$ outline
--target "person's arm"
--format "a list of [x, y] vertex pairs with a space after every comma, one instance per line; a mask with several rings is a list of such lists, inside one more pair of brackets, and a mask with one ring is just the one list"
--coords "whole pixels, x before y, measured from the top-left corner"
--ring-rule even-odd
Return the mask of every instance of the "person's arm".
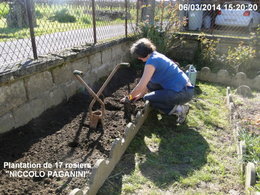
[[129, 95], [131, 97], [136, 100], [141, 98], [147, 91], [147, 85], [153, 75], [155, 71], [155, 67], [152, 65], [145, 65], [144, 71], [142, 76], [139, 82]]

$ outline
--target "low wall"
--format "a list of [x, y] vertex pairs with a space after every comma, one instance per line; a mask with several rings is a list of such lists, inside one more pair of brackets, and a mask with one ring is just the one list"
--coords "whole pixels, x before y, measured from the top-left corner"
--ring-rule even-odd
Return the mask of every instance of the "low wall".
[[84, 72], [84, 79], [90, 86], [101, 77], [108, 75], [115, 65], [123, 61], [129, 61], [129, 47], [132, 42], [131, 39], [122, 39], [89, 47], [85, 46], [74, 48], [57, 53], [39, 57], [39, 59], [34, 61], [27, 61], [20, 64], [18, 69], [11, 72], [0, 74], [0, 134], [10, 130], [24, 125], [34, 118], [38, 117], [42, 113], [46, 110], [65, 101], [83, 87], [74, 77], [72, 73], [75, 68]]
[[[172, 49], [168, 52], [168, 56], [172, 58], [177, 61], [190, 63], [194, 63], [195, 59], [200, 51], [200, 41], [198, 40], [199, 36], [200, 35], [186, 35], [180, 34], [180, 43], [177, 47]], [[256, 57], [253, 63], [251, 63], [257, 67], [258, 65], [259, 67], [260, 53], [260, 43], [257, 39], [251, 38], [244, 39], [242, 38], [233, 38], [213, 36], [204, 35], [206, 39], [219, 41], [216, 44], [216, 53], [220, 55], [227, 54], [227, 51], [231, 48], [235, 48], [242, 42], [246, 45], [254, 45], [252, 46], [256, 48]]]
[[260, 90], [260, 75], [259, 75], [253, 79], [249, 79], [245, 73], [241, 72], [240, 72], [233, 76], [226, 70], [220, 70], [216, 73], [211, 72], [210, 68], [206, 67], [204, 67], [198, 72], [198, 76], [197, 74], [199, 80], [206, 81], [223, 84], [225, 85], [237, 87], [242, 85], [246, 85], [253, 89], [258, 90]]

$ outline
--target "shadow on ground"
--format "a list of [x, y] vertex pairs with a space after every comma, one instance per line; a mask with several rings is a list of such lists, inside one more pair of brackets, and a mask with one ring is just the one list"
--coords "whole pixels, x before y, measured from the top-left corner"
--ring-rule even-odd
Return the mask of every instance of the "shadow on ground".
[[[156, 111], [152, 111], [146, 121], [132, 142], [113, 172], [100, 190], [98, 194], [121, 194], [123, 185], [122, 184], [123, 177], [134, 177], [134, 171], [138, 168], [143, 176], [152, 182], [156, 186], [161, 189], [164, 189], [175, 182], [180, 180], [186, 177], [203, 166], [206, 162], [209, 147], [206, 141], [196, 129], [189, 127], [186, 123], [177, 126], [175, 122], [176, 118], [173, 116], [168, 116], [162, 115], [162, 119]], [[139, 181], [132, 181], [131, 183], [134, 185]]]

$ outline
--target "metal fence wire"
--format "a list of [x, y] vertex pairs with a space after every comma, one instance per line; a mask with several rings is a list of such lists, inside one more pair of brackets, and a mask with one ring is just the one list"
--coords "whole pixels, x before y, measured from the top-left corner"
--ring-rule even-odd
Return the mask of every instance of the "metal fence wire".
[[259, 34], [260, 15], [259, 0], [253, 0], [245, 2], [239, 1], [217, 0], [211, 1], [207, 0], [109, 0], [0, 0], [0, 74], [6, 72], [19, 68], [19, 61], [24, 60], [29, 58], [36, 59], [40, 56], [81, 45], [93, 44], [130, 36], [134, 33], [136, 28], [142, 23], [149, 22], [162, 27], [169, 26], [170, 18], [175, 17], [171, 26], [175, 28], [175, 32], [191, 34], [203, 33], [220, 37], [231, 36], [237, 38], [247, 38], [255, 34]]
[[16, 70], [20, 60], [31, 58], [37, 59], [38, 56], [56, 52], [65, 49], [81, 45], [85, 45], [131, 36], [131, 21], [135, 17], [130, 15], [136, 10], [130, 10], [135, 8], [135, 1], [121, 0], [47, 0], [9, 0], [0, 2], [0, 73]]

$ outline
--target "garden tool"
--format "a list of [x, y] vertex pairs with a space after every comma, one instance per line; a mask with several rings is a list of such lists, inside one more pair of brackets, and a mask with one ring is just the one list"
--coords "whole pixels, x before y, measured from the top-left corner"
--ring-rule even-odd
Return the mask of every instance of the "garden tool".
[[[109, 82], [117, 71], [121, 66], [130, 67], [130, 64], [128, 63], [121, 63], [115, 66], [115, 67], [110, 74], [106, 80], [97, 93], [98, 98], [99, 97]], [[91, 110], [93, 106], [96, 101], [96, 99], [93, 99], [90, 104], [89, 106]]]
[[103, 119], [105, 112], [105, 105], [104, 103], [95, 93], [82, 78], [83, 72], [78, 70], [74, 70], [73, 73], [78, 80], [84, 85], [91, 96], [100, 103], [101, 107], [101, 112], [100, 110], [92, 111], [92, 106], [90, 109], [89, 107], [90, 124], [90, 128], [96, 129], [99, 121], [101, 122], [102, 126], [104, 125], [103, 120]]
[[[93, 99], [90, 104], [89, 106], [90, 122], [90, 128], [96, 128], [99, 121], [101, 121], [102, 125], [104, 126], [103, 122], [103, 118], [105, 114], [105, 107], [104, 103], [99, 97], [107, 85], [110, 80], [111, 80], [113, 76], [119, 68], [121, 66], [125, 66], [129, 67], [131, 65], [128, 63], [120, 63], [114, 68], [106, 80], [97, 93], [94, 92], [85, 82], [81, 77], [82, 74], [84, 74], [80, 71], [76, 70], [73, 72], [76, 77], [80, 82], [84, 84], [84, 85], [90, 94], [92, 95]], [[99, 110], [93, 112], [92, 108], [96, 101], [97, 101], [100, 103], [101, 107], [101, 111]]]
[[134, 106], [131, 104], [132, 100], [131, 100], [127, 97], [125, 97], [125, 101], [123, 102], [124, 106], [124, 117], [128, 123], [129, 122], [131, 121], [131, 116], [134, 110]]

